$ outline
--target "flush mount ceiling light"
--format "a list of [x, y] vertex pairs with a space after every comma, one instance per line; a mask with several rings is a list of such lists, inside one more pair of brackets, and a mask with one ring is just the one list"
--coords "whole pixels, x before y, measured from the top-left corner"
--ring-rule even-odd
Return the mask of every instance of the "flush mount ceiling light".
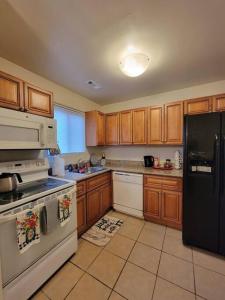
[[133, 54], [129, 54], [126, 56], [121, 60], [119, 65], [122, 72], [126, 75], [130, 77], [135, 77], [139, 76], [145, 72], [149, 64], [149, 59], [147, 55], [140, 53], [131, 53]]

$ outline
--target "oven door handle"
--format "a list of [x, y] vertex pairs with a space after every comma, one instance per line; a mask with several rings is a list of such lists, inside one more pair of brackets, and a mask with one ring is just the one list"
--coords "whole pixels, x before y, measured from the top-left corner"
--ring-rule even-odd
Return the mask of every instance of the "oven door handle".
[[6, 223], [15, 219], [16, 219], [16, 215], [7, 215], [5, 216], [0, 216], [0, 224]]
[[[17, 218], [17, 214], [9, 214], [7, 215], [0, 215], [0, 224], [3, 224], [11, 221]], [[41, 203], [36, 205], [32, 208], [38, 207], [41, 208], [45, 206], [45, 204], [44, 203]], [[33, 209], [31, 208], [30, 208], [31, 210]], [[21, 212], [23, 211], [22, 209]], [[25, 210], [27, 210], [26, 208]], [[19, 211], [18, 213], [20, 213]], [[29, 208], [28, 209], [29, 211]]]

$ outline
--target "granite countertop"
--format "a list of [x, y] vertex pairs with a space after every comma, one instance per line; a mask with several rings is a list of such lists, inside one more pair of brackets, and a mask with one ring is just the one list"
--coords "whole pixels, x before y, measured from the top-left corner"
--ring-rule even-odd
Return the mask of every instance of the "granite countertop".
[[143, 174], [150, 175], [165, 176], [178, 177], [182, 178], [183, 176], [183, 171], [182, 169], [178, 170], [174, 169], [172, 170], [159, 170], [151, 168], [147, 168], [143, 166], [115, 166], [111, 165], [113, 166], [108, 166], [111, 170], [116, 171], [127, 172]]
[[67, 171], [65, 175], [65, 176], [62, 177], [62, 178], [70, 180], [77, 182], [91, 178], [91, 177], [99, 175], [112, 170], [112, 169], [107, 167], [103, 170], [92, 173], [88, 173], [84, 174], [69, 172]]
[[94, 176], [96, 176], [112, 170], [113, 171], [127, 172], [134, 173], [150, 175], [165, 176], [178, 177], [182, 178], [183, 177], [183, 173], [182, 169], [178, 170], [175, 169], [171, 170], [159, 170], [151, 168], [146, 168], [143, 166], [117, 166], [109, 165], [111, 166], [106, 166], [104, 170], [93, 173], [87, 174], [81, 174], [77, 173], [67, 172], [63, 178], [65, 179], [72, 180], [76, 182], [78, 182], [82, 180], [85, 180]]

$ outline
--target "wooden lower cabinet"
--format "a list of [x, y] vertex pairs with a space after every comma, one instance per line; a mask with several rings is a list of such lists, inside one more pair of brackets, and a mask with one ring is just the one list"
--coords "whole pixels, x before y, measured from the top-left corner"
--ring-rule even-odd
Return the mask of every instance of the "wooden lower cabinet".
[[102, 174], [93, 176], [89, 179], [81, 181], [77, 183], [77, 223], [78, 237], [82, 234], [90, 227], [99, 219], [111, 208], [112, 204], [112, 194], [111, 175], [110, 171]]
[[161, 191], [160, 189], [150, 188], [145, 188], [144, 191], [144, 211], [145, 215], [153, 218], [158, 220], [160, 219], [161, 203]]
[[161, 211], [161, 219], [167, 223], [167, 225], [176, 225], [176, 223], [178, 228], [179, 228], [181, 224], [182, 220], [181, 221], [182, 215], [182, 209], [181, 192], [166, 191], [162, 191]]
[[89, 224], [89, 225], [96, 221], [101, 215], [101, 189], [97, 189], [87, 193], [87, 224]]
[[146, 220], [152, 221], [161, 224], [169, 226], [174, 228], [181, 229], [182, 225], [182, 178], [173, 178], [161, 176], [154, 176], [144, 175], [144, 216]]
[[101, 215], [103, 215], [112, 205], [112, 191], [111, 184], [108, 184], [104, 186], [101, 189]]
[[86, 195], [84, 195], [77, 198], [77, 226], [78, 234], [80, 235], [86, 228]]

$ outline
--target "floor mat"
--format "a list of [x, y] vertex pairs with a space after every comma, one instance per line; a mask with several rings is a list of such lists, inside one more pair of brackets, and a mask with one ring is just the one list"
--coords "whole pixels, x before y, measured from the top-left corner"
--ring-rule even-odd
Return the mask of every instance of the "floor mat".
[[86, 232], [82, 235], [82, 238], [96, 245], [100, 246], [104, 246], [109, 242], [111, 237], [119, 230], [123, 223], [123, 220], [113, 217], [107, 215], [103, 217], [96, 223]]

